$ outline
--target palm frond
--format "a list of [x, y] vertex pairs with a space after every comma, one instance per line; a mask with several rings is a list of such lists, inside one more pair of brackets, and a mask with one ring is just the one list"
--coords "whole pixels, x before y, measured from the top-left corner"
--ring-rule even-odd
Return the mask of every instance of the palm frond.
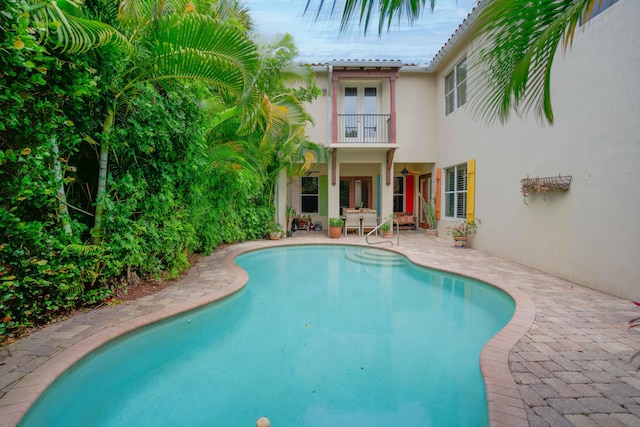
[[254, 29], [255, 25], [251, 17], [249, 8], [238, 0], [219, 0], [211, 5], [211, 10], [214, 16], [221, 21], [236, 25], [244, 31], [250, 32]]
[[117, 18], [125, 26], [135, 27], [140, 25], [145, 22], [149, 21], [151, 17], [151, 10], [154, 4], [155, 3], [145, 0], [121, 0], [118, 5], [118, 13]]
[[260, 116], [263, 124], [263, 138], [260, 144], [264, 147], [270, 145], [274, 145], [279, 141], [286, 141], [299, 129], [303, 129], [309, 117], [304, 107], [295, 97], [290, 94], [283, 94], [271, 100], [265, 94], [262, 99], [261, 112]]
[[95, 0], [94, 3], [95, 7], [91, 9], [92, 14], [101, 22], [108, 24], [114, 27], [114, 28], [118, 28], [118, 16], [119, 10], [118, 5], [115, 1], [111, 0]]
[[[422, 14], [427, 5], [432, 12], [435, 5], [435, 0], [346, 0], [344, 6], [341, 18], [340, 29], [341, 33], [345, 31], [357, 15], [359, 24], [364, 28], [364, 34], [366, 35], [373, 19], [378, 19], [378, 35], [382, 34], [385, 29], [389, 30], [391, 26], [394, 22], [400, 23], [405, 19], [410, 24], [417, 20]], [[325, 5], [325, 0], [320, 0], [315, 17], [318, 18]], [[307, 0], [304, 12], [306, 14], [313, 2], [312, 0]], [[332, 1], [331, 15], [333, 16], [336, 8], [337, 0]]]
[[312, 68], [309, 64], [289, 63], [282, 68], [279, 73], [281, 81], [288, 85], [299, 83], [303, 84], [308, 88], [313, 87], [316, 83], [316, 75]]
[[126, 38], [113, 27], [105, 23], [85, 18], [80, 7], [75, 2], [64, 0], [55, 1], [51, 0], [29, 0], [27, 12], [31, 15], [37, 27], [49, 35], [50, 28], [55, 28], [56, 47], [67, 52], [82, 52], [111, 43], [118, 44], [127, 44]]
[[478, 54], [472, 57], [469, 89], [470, 95], [469, 107], [473, 116], [487, 122], [506, 122], [511, 112], [523, 114], [533, 111], [538, 119], [553, 124], [554, 119], [551, 101], [550, 86], [551, 68], [553, 60], [561, 41], [565, 40], [564, 47], [569, 45], [581, 17], [596, 0], [568, 0], [528, 2], [524, 8], [521, 0], [502, 0], [489, 3], [480, 14], [477, 21], [478, 27], [476, 35], [485, 46]]
[[208, 16], [197, 14], [189, 14], [185, 16], [168, 16], [158, 20], [148, 58], [140, 62], [130, 69], [126, 76], [127, 84], [120, 93], [128, 89], [139, 81], [151, 81], [174, 78], [188, 78], [206, 81], [215, 88], [232, 92], [238, 97], [243, 96], [258, 66], [258, 58], [254, 44], [246, 35], [235, 26], [223, 24]]
[[221, 125], [229, 121], [238, 117], [242, 114], [241, 108], [237, 105], [221, 111], [212, 116], [210, 120], [207, 121], [207, 133], [211, 133], [216, 131]]
[[90, 255], [91, 254], [101, 254], [104, 250], [101, 246], [91, 245], [69, 244], [63, 248], [62, 253], [65, 254]]

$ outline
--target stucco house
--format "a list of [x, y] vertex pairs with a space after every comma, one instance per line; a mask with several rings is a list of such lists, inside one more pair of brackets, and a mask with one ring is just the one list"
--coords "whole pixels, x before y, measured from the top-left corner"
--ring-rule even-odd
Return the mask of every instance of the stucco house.
[[[506, 125], [490, 125], [473, 119], [467, 109], [468, 58], [478, 46], [470, 36], [479, 11], [475, 9], [427, 66], [405, 64], [400, 60], [338, 60], [314, 66], [323, 95], [307, 107], [316, 124], [307, 130], [312, 141], [325, 144], [331, 152], [328, 163], [316, 165], [309, 176], [288, 178], [283, 171], [278, 190], [278, 213], [283, 225], [286, 204], [326, 225], [329, 217], [339, 217], [346, 206], [375, 208], [382, 219], [396, 211], [415, 214], [418, 228], [428, 227], [418, 195], [438, 199], [438, 235], [446, 238], [446, 228], [458, 219], [482, 219], [472, 246], [477, 249], [624, 298], [640, 300], [640, 97], [640, 2], [636, 0], [607, 0], [589, 20], [581, 23], [569, 51], [559, 50], [553, 66], [551, 91], [556, 124], [543, 125], [534, 117], [513, 115]], [[531, 190], [525, 199], [521, 186], [528, 177]], [[559, 191], [535, 191], [538, 183], [543, 189]]]

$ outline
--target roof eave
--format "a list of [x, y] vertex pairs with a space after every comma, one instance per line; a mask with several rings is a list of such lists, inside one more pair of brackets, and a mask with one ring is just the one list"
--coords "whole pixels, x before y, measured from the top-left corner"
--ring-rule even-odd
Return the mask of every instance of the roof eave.
[[468, 32], [470, 27], [474, 24], [482, 10], [492, 0], [479, 0], [475, 8], [472, 10], [450, 38], [436, 54], [426, 68], [426, 71], [431, 72], [436, 71], [438, 67], [446, 56], [448, 52], [452, 50]]

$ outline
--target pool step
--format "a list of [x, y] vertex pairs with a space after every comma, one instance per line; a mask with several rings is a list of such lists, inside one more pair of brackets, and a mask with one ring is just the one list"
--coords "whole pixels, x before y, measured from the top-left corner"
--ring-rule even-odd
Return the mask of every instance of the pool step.
[[344, 255], [348, 260], [362, 264], [382, 266], [402, 266], [406, 264], [406, 259], [402, 256], [394, 253], [372, 249], [367, 248], [355, 251], [349, 251]]

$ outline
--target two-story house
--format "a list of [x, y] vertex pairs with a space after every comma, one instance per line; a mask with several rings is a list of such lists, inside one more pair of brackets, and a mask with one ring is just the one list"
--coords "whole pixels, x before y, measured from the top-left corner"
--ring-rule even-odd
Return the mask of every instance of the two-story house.
[[507, 123], [489, 125], [473, 118], [468, 108], [470, 61], [479, 46], [472, 34], [478, 11], [472, 12], [428, 66], [409, 65], [398, 61], [334, 61], [314, 66], [323, 95], [308, 107], [316, 122], [308, 131], [310, 138], [330, 148], [330, 161], [315, 166], [309, 176], [280, 179], [279, 211], [289, 204], [299, 212], [309, 213], [326, 227], [328, 218], [340, 216], [345, 207], [367, 207], [376, 209], [381, 220], [395, 212], [410, 212], [416, 216], [419, 228], [428, 226], [421, 210], [418, 194], [438, 199], [438, 235], [447, 239], [446, 228], [459, 219], [478, 219], [482, 221], [472, 244], [475, 248], [605, 292], [640, 301], [640, 220], [640, 193], [637, 189], [640, 176], [640, 4], [637, 0], [607, 0], [597, 6], [593, 14], [582, 21], [568, 51], [558, 50], [550, 76], [555, 125], [542, 124], [532, 115], [513, 115]]

